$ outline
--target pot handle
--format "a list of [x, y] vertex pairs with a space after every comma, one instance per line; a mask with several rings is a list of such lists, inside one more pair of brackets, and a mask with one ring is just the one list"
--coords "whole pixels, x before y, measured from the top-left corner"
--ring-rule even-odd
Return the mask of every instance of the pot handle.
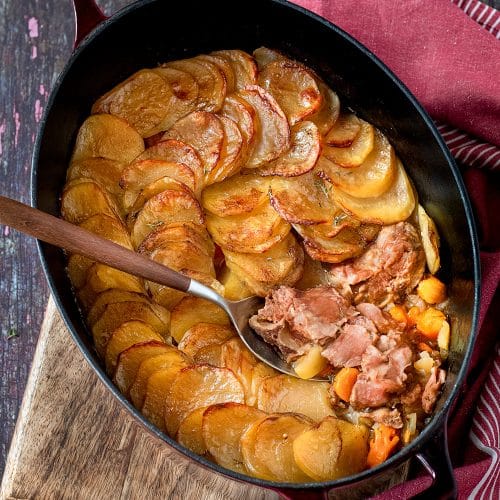
[[444, 424], [439, 433], [429, 441], [424, 450], [416, 455], [418, 459], [432, 478], [432, 482], [429, 488], [411, 498], [423, 500], [448, 500], [457, 498], [457, 485], [448, 451], [447, 428], [446, 418]]
[[107, 18], [98, 6], [96, 5], [95, 0], [73, 0], [74, 13], [75, 19], [75, 33], [74, 48], [76, 48], [87, 35], [102, 22], [107, 19]]

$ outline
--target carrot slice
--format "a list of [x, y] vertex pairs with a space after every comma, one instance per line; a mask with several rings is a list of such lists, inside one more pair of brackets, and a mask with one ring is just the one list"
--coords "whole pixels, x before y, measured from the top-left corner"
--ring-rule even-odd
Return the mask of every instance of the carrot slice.
[[377, 428], [374, 429], [374, 437], [370, 440], [368, 457], [367, 458], [367, 465], [371, 468], [376, 466], [384, 462], [394, 450], [400, 439], [397, 435], [395, 429], [381, 423]]

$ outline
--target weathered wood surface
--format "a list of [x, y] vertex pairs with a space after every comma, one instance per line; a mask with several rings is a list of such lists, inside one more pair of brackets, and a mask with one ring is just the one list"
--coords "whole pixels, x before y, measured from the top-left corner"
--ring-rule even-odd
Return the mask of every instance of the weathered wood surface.
[[51, 299], [50, 300], [34, 359], [0, 491], [0, 499], [48, 498], [83, 499], [105, 499], [166, 498], [255, 500], [276, 499], [277, 495], [263, 489], [242, 484], [215, 474], [195, 464], [144, 431], [111, 395], [93, 372], [73, 343]]

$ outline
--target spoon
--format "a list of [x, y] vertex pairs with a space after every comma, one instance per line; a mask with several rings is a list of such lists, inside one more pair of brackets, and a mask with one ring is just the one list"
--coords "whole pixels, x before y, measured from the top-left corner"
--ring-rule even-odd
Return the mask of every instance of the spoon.
[[[78, 226], [14, 200], [0, 196], [0, 223], [43, 241], [62, 248], [72, 253], [76, 253], [128, 273], [210, 301], [221, 307], [228, 315], [239, 336], [248, 349], [259, 359], [276, 370], [286, 374], [298, 377], [293, 368], [280, 357], [277, 352], [250, 328], [248, 321], [263, 304], [263, 298], [254, 296], [238, 301], [227, 300], [210, 288], [195, 280], [188, 277], [150, 259], [103, 238]], [[326, 380], [318, 377], [308, 380]]]

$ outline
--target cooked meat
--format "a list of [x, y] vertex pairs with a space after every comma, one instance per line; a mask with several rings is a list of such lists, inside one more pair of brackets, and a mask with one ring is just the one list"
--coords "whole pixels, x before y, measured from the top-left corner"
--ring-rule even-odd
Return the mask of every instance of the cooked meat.
[[356, 306], [356, 308], [359, 312], [374, 323], [380, 333], [388, 333], [392, 331], [397, 331], [401, 330], [402, 326], [397, 322], [387, 313], [375, 305], [370, 303], [361, 303]]
[[397, 409], [380, 408], [370, 412], [361, 412], [359, 416], [371, 419], [374, 422], [380, 423], [394, 428], [398, 429], [403, 427], [403, 422], [400, 413]]
[[331, 274], [334, 280], [342, 284], [348, 283], [353, 288], [355, 303], [368, 302], [382, 306], [392, 301], [397, 302], [414, 289], [423, 275], [425, 264], [425, 255], [416, 229], [409, 222], [402, 222], [382, 228], [376, 240], [365, 253], [358, 258], [347, 264], [331, 265]]
[[425, 386], [424, 391], [422, 395], [422, 407], [426, 413], [431, 413], [438, 396], [438, 393], [442, 385], [444, 384], [446, 376], [446, 372], [438, 367], [432, 367], [431, 374]]

